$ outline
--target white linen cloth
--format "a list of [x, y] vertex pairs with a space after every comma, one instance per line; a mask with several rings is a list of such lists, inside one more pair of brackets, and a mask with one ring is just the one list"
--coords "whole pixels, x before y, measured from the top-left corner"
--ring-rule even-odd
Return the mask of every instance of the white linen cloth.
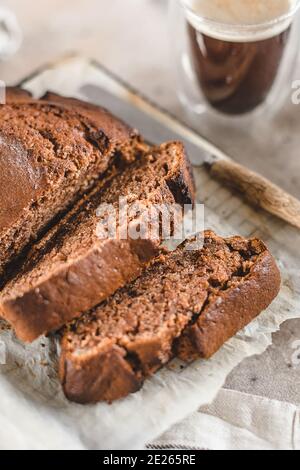
[[4, 59], [11, 55], [17, 51], [21, 43], [22, 39], [22, 35], [20, 27], [14, 13], [8, 9], [0, 6], [0, 59]]
[[201, 409], [182, 422], [174, 426], [161, 437], [147, 447], [151, 449], [191, 449], [214, 450], [300, 450], [300, 409], [296, 406], [291, 404], [234, 391], [222, 389], [213, 403]]

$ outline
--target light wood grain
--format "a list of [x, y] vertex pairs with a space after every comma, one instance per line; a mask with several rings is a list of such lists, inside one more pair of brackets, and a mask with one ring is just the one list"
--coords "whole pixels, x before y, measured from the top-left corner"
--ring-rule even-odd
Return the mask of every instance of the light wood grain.
[[240, 192], [247, 201], [252, 205], [262, 208], [268, 212], [284, 220], [294, 226], [300, 229], [300, 201], [283, 190], [279, 187], [257, 173], [253, 172], [242, 166], [232, 161], [222, 160], [213, 164], [210, 169], [211, 175], [222, 182]]

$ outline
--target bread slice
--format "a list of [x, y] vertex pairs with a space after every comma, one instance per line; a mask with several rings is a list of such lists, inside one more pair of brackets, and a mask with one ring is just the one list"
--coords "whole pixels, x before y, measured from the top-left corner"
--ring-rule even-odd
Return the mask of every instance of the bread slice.
[[0, 311], [3, 318], [10, 322], [19, 338], [25, 341], [31, 341], [41, 335], [60, 328], [66, 323], [105, 299], [119, 288], [138, 276], [146, 263], [158, 254], [160, 239], [151, 235], [146, 239], [126, 240], [108, 238], [100, 239], [97, 233], [98, 217], [96, 211], [100, 203], [112, 204], [117, 209], [120, 196], [128, 198], [128, 203], [160, 204], [189, 203], [194, 202], [194, 185], [188, 162], [182, 144], [174, 142], [165, 144], [145, 155], [115, 175], [109, 176], [66, 216], [50, 233], [34, 246], [21, 266], [17, 266], [12, 278], [5, 286], [0, 294]]
[[139, 151], [141, 146], [139, 137], [136, 132], [101, 108], [93, 106], [93, 112], [87, 113], [88, 105], [77, 100], [76, 107], [69, 106], [57, 97], [57, 101], [34, 100], [28, 92], [14, 88], [7, 88], [7, 104], [0, 106], [0, 278], [0, 285], [8, 265], [15, 260], [26, 246], [39, 237], [47, 227], [78, 200], [80, 196], [90, 189], [94, 184], [111, 166], [116, 159], [132, 160]]
[[211, 232], [206, 232], [202, 249], [187, 251], [184, 244], [172, 253], [159, 257], [137, 280], [117, 292], [106, 301], [64, 329], [61, 341], [60, 376], [65, 394], [70, 400], [80, 403], [90, 403], [116, 400], [139, 390], [146, 377], [150, 376], [173, 357], [178, 355], [189, 361], [196, 357], [208, 358], [218, 350], [229, 338], [246, 325], [272, 302], [278, 293], [280, 285], [280, 274], [273, 258], [263, 243], [256, 239], [247, 240], [239, 237], [223, 239]]

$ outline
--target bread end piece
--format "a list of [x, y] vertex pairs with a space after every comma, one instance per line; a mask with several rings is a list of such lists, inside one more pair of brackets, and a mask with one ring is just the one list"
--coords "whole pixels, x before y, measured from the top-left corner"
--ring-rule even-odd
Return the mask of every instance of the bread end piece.
[[[92, 403], [100, 401], [113, 401], [124, 397], [140, 388], [145, 379], [154, 373], [176, 355], [187, 362], [200, 358], [209, 358], [227, 341], [265, 309], [274, 299], [280, 289], [280, 274], [274, 259], [261, 241], [257, 239], [246, 240], [239, 237], [223, 239], [212, 232], [205, 232], [207, 255], [202, 257], [191, 258], [195, 264], [189, 281], [181, 275], [177, 285], [173, 273], [182, 273], [182, 262], [188, 258], [183, 244], [174, 252], [161, 256], [131, 285], [119, 292], [115, 305], [107, 303], [90, 312], [77, 322], [72, 323], [62, 333], [61, 348], [60, 375], [66, 396], [71, 400], [82, 403]], [[155, 297], [151, 294], [149, 298], [143, 293], [148, 292], [147, 276], [158, 285], [158, 294], [166, 295], [167, 305], [162, 304], [159, 296], [159, 306], [153, 312], [155, 321], [151, 323], [148, 316], [139, 315], [138, 328], [132, 320], [139, 313], [135, 309], [142, 305], [153, 304]], [[113, 321], [111, 331], [104, 328], [117, 311], [122, 319], [128, 319], [129, 324], [122, 321], [117, 324]], [[167, 296], [163, 279], [170, 280], [172, 292], [176, 292], [175, 300]], [[143, 337], [143, 326], [154, 324], [159, 317], [159, 328], [155, 325], [151, 331], [146, 327], [147, 337]], [[158, 268], [168, 266], [168, 258], [172, 258], [178, 252], [171, 270]], [[130, 310], [118, 310], [123, 300]], [[131, 301], [137, 294], [139, 301], [136, 308]], [[196, 294], [197, 285], [191, 283], [192, 279], [196, 279], [200, 287]], [[175, 315], [177, 322], [173, 322]]]
[[214, 355], [230, 338], [234, 336], [270, 305], [277, 296], [280, 290], [281, 280], [280, 272], [274, 259], [270, 252], [266, 250], [261, 254], [244, 281], [236, 286], [229, 289], [220, 296], [212, 296], [208, 299], [204, 309], [195, 323], [187, 328], [176, 344], [175, 351], [176, 356], [186, 362], [190, 362], [198, 358], [208, 359]]
[[100, 355], [91, 353], [89, 357], [84, 356], [82, 359], [79, 354], [76, 361], [74, 355], [70, 361], [67, 354], [63, 353], [60, 359], [59, 373], [65, 396], [71, 401], [80, 404], [92, 404], [101, 401], [111, 402], [125, 397], [130, 394], [138, 391], [142, 387], [142, 382], [138, 378], [126, 357], [126, 352], [121, 348], [116, 345], [107, 344], [107, 350], [103, 350]]

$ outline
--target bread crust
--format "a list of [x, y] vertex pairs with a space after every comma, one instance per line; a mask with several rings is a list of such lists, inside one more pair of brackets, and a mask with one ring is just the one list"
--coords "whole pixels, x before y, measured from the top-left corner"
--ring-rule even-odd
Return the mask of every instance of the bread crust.
[[183, 334], [179, 339], [175, 346], [175, 355], [184, 361], [189, 362], [197, 358], [207, 359], [214, 355], [225, 342], [246, 326], [264, 310], [266, 309], [278, 294], [280, 289], [281, 279], [280, 273], [275, 261], [270, 252], [265, 251], [257, 260], [246, 279], [241, 284], [227, 290], [219, 296], [212, 297], [201, 313], [196, 323], [187, 327]]
[[185, 151], [184, 145], [178, 141], [173, 143], [178, 147], [179, 154], [180, 152], [182, 156], [179, 165], [170, 172], [172, 176], [171, 178], [167, 179], [167, 183], [170, 189], [174, 196], [176, 202], [181, 205], [193, 205], [196, 198], [196, 189], [194, 176], [191, 163]]
[[103, 132], [114, 142], [122, 143], [123, 142], [128, 142], [128, 139], [133, 138], [139, 135], [137, 130], [135, 130], [118, 118], [114, 116], [106, 109], [78, 99], [59, 95], [50, 91], [48, 91], [41, 99], [41, 101], [45, 101], [68, 108], [80, 113], [90, 120], [94, 124], [98, 126], [100, 125]]
[[67, 398], [71, 401], [81, 404], [94, 403], [101, 401], [111, 402], [125, 397], [131, 393], [137, 392], [142, 387], [142, 380], [138, 378], [126, 357], [126, 352], [121, 348], [115, 345], [108, 345], [107, 350], [98, 355], [91, 352], [90, 357], [82, 360], [78, 357], [78, 361], [71, 359], [63, 352], [60, 361], [59, 375]]
[[6, 87], [6, 103], [20, 103], [27, 102], [33, 100], [33, 98], [30, 92], [19, 87]]

